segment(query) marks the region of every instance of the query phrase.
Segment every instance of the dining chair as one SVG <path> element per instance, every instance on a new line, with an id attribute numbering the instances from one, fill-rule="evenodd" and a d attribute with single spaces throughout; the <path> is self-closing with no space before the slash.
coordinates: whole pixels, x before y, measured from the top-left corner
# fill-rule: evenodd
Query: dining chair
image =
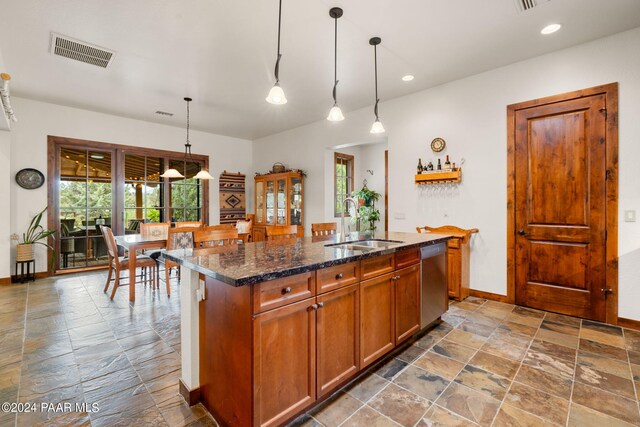
<path id="1" fill-rule="evenodd" d="M 231 230 L 235 228 L 233 224 L 219 224 L 215 225 L 203 226 L 202 229 L 204 231 L 228 230 Z"/>
<path id="2" fill-rule="evenodd" d="M 251 242 L 252 238 L 252 233 L 253 219 L 249 218 L 245 220 L 238 220 L 235 226 L 239 234 L 243 235 L 240 239 L 245 243 Z M 246 242 L 245 240 L 246 237 Z"/>
<path id="3" fill-rule="evenodd" d="M 311 225 L 312 236 L 332 235 L 337 233 L 337 222 L 329 222 L 327 223 L 315 223 Z"/>
<path id="4" fill-rule="evenodd" d="M 266 226 L 266 240 L 281 240 L 290 238 L 295 239 L 297 238 L 297 225 L 293 225 L 289 226 Z"/>
<path id="5" fill-rule="evenodd" d="M 238 231 L 233 227 L 230 228 L 214 230 L 194 231 L 194 240 L 196 248 L 203 247 L 209 247 L 233 245 L 238 243 Z"/>
<path id="6" fill-rule="evenodd" d="M 183 222 L 175 222 L 175 228 L 193 227 L 194 228 L 201 228 L 203 227 L 203 223 L 199 221 L 185 221 Z"/>
<path id="7" fill-rule="evenodd" d="M 140 223 L 140 234 L 144 237 L 151 237 L 156 238 L 160 240 L 164 239 L 165 241 L 168 237 L 168 232 L 170 227 L 170 223 Z M 159 265 L 162 253 L 162 250 L 155 250 L 147 255 L 155 261 L 156 261 L 158 268 L 156 272 L 156 279 L 159 283 Z"/>
<path id="8" fill-rule="evenodd" d="M 120 275 L 123 270 L 127 271 L 129 267 L 130 258 L 119 256 L 117 247 L 112 230 L 106 226 L 101 226 L 101 230 L 107 249 L 107 253 L 109 261 L 108 275 L 104 290 L 105 294 L 107 292 L 112 278 L 113 272 L 115 271 L 114 285 L 112 290 L 110 299 L 113 300 L 117 289 L 120 284 Z M 157 276 L 157 262 L 145 255 L 128 254 L 135 257 L 136 265 L 145 271 L 144 278 L 145 283 L 149 283 L 155 288 L 157 284 L 155 281 Z M 129 278 L 129 286 L 135 286 L 136 276 Z M 146 269 L 150 270 L 148 275 Z"/>
<path id="9" fill-rule="evenodd" d="M 174 228 L 169 228 L 166 246 L 167 251 L 178 249 L 192 249 L 194 246 L 194 232 L 199 230 L 194 227 L 178 227 Z M 179 264 L 165 258 L 164 257 L 165 269 L 165 277 L 167 293 L 170 297 L 170 272 L 173 267 L 178 267 L 178 273 L 180 268 Z M 178 278 L 179 280 L 179 273 Z"/>

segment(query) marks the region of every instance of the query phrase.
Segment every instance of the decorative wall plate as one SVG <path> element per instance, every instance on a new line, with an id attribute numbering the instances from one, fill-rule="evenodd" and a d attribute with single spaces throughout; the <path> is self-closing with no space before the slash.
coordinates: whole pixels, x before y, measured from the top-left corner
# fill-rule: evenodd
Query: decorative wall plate
<path id="1" fill-rule="evenodd" d="M 44 184 L 45 178 L 43 174 L 39 170 L 31 168 L 25 168 L 16 173 L 15 179 L 18 185 L 26 189 L 36 189 L 40 187 Z"/>
<path id="2" fill-rule="evenodd" d="M 431 147 L 432 151 L 436 152 L 440 152 L 443 151 L 446 146 L 446 141 L 445 143 L 444 139 L 438 137 L 438 138 L 433 139 L 431 143 Z"/>

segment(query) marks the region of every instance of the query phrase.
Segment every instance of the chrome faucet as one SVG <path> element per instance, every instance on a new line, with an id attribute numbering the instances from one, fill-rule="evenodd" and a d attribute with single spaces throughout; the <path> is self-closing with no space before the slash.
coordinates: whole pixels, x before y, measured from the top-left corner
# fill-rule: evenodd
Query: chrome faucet
<path id="1" fill-rule="evenodd" d="M 349 201 L 353 203 L 355 212 L 355 217 L 357 221 L 359 219 L 359 215 L 358 204 L 357 200 L 351 197 L 349 197 L 344 199 L 342 208 L 341 221 L 341 226 L 342 236 L 343 240 L 345 240 L 347 235 L 346 231 L 345 218 L 345 211 L 347 210 Z"/>

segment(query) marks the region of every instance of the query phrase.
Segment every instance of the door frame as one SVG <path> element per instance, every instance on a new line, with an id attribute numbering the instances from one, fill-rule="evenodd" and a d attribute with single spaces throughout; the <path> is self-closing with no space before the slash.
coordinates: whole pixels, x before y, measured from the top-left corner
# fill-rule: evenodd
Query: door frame
<path id="1" fill-rule="evenodd" d="M 606 199 L 605 213 L 606 229 L 605 256 L 605 286 L 613 291 L 606 298 L 606 323 L 618 324 L 618 145 L 618 82 L 607 84 L 509 105 L 507 107 L 507 285 L 507 303 L 515 303 L 516 272 L 515 257 L 516 246 L 515 241 L 515 136 L 516 127 L 515 120 L 516 111 L 588 96 L 604 94 L 606 99 L 606 114 L 605 123 L 606 129 L 605 146 L 606 181 L 605 185 Z"/>

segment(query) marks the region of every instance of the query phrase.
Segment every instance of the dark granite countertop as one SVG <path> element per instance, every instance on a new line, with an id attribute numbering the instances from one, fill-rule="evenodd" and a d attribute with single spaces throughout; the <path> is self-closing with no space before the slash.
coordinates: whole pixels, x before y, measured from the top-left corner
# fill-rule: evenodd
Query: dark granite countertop
<path id="1" fill-rule="evenodd" d="M 350 250 L 329 245 L 340 243 L 340 234 L 336 235 L 244 244 L 197 249 L 171 250 L 163 256 L 185 267 L 234 286 L 249 285 L 272 279 L 284 277 L 357 260 L 417 247 L 427 246 L 445 241 L 451 238 L 449 234 L 389 232 L 379 232 L 373 235 L 366 233 L 351 233 L 345 241 L 354 242 L 367 239 L 390 240 L 398 242 L 389 247 L 360 250 Z"/>

